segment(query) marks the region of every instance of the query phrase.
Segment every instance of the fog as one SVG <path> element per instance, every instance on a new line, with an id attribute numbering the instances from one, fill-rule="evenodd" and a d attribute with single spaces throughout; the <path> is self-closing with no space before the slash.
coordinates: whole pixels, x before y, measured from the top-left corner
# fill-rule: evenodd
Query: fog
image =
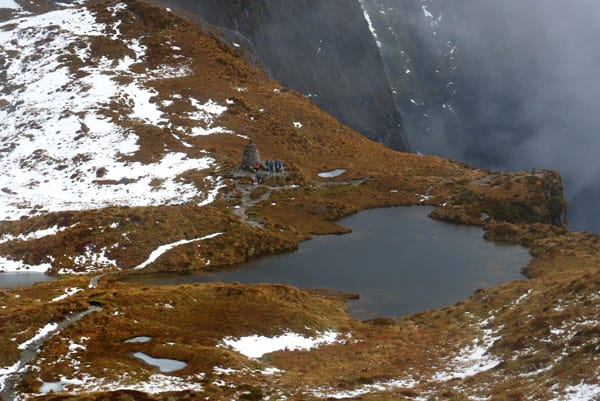
<path id="1" fill-rule="evenodd" d="M 392 75 L 403 71 L 390 65 L 396 63 L 411 63 L 415 73 L 392 81 L 401 86 L 398 96 L 416 97 L 423 105 L 418 109 L 404 102 L 402 108 L 407 121 L 407 133 L 413 150 L 456 158 L 481 167 L 508 169 L 550 168 L 560 170 L 569 200 L 569 225 L 576 229 L 600 231 L 600 220 L 595 209 L 600 200 L 600 20 L 600 0 L 543 0 L 411 1 L 412 7 L 404 0 L 372 0 L 372 6 L 401 21 L 386 21 L 398 30 L 403 23 L 408 33 L 404 36 L 389 37 L 382 51 L 393 53 L 396 46 L 404 47 L 410 59 L 404 60 L 384 56 Z M 456 47 L 450 55 L 449 47 Z M 384 28 L 382 20 L 378 29 Z"/>

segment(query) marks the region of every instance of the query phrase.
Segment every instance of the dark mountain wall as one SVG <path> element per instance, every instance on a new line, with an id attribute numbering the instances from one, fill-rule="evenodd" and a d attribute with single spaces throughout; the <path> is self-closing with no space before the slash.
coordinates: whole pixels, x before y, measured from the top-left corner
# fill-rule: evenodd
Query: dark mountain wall
<path id="1" fill-rule="evenodd" d="M 396 108 L 377 45 L 370 31 L 359 2 L 346 0 L 259 0 L 250 2 L 238 0 L 167 0 L 162 2 L 183 9 L 219 29 L 226 40 L 234 44 L 256 64 L 263 68 L 276 80 L 310 97 L 314 103 L 362 134 L 395 149 L 404 150 L 408 149 L 401 117 Z"/>
<path id="2" fill-rule="evenodd" d="M 506 169 L 548 168 L 561 171 L 569 202 L 569 222 L 572 228 L 600 232 L 600 214 L 596 210 L 600 200 L 600 115 L 597 111 L 600 101 L 600 81 L 598 77 L 600 24 L 600 3 L 596 0 L 477 0 L 365 0 L 382 48 L 382 58 L 396 94 L 396 103 L 402 114 L 408 138 L 414 151 L 454 158 L 479 167 Z"/>

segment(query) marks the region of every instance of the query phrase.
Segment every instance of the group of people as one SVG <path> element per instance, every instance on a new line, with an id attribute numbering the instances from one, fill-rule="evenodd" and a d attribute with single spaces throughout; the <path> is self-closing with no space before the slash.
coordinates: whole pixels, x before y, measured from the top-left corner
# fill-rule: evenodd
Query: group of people
<path id="1" fill-rule="evenodd" d="M 255 172 L 266 171 L 271 173 L 278 173 L 283 172 L 284 167 L 282 162 L 279 160 L 267 160 L 263 163 L 257 163 L 253 165 L 250 169 L 251 172 Z"/>
<path id="2" fill-rule="evenodd" d="M 279 160 L 266 160 L 264 163 L 267 171 L 271 173 L 276 172 L 278 173 L 283 171 L 283 163 Z"/>
<path id="3" fill-rule="evenodd" d="M 258 183 L 259 185 L 264 183 L 264 178 L 263 171 L 269 172 L 270 174 L 279 173 L 283 172 L 284 167 L 282 162 L 279 160 L 267 160 L 262 163 L 257 163 L 249 170 L 253 173 L 255 173 L 251 178 L 252 185 Z"/>

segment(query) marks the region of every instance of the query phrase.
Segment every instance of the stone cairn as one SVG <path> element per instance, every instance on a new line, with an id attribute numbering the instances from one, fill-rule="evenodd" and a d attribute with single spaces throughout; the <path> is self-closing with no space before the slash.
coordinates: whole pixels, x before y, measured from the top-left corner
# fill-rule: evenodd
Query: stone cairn
<path id="1" fill-rule="evenodd" d="M 260 157 L 259 152 L 255 144 L 251 140 L 244 150 L 243 159 L 241 166 L 242 169 L 248 170 L 252 170 L 256 164 L 262 164 Z"/>

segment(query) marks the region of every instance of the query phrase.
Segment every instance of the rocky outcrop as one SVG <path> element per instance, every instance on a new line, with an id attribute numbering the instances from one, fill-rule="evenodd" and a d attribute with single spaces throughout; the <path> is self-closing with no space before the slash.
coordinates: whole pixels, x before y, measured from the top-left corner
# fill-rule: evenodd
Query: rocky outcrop
<path id="1" fill-rule="evenodd" d="M 401 117 L 395 106 L 379 50 L 358 1 L 338 0 L 319 1 L 303 0 L 262 0 L 250 2 L 235 0 L 166 0 L 167 4 L 192 13 L 203 21 L 218 28 L 223 38 L 281 83 L 310 97 L 313 102 L 341 121 L 366 136 L 395 149 L 404 150 L 408 148 Z"/>
<path id="2" fill-rule="evenodd" d="M 561 178 L 557 171 L 541 170 L 534 170 L 510 173 L 492 172 L 486 175 L 475 179 L 458 186 L 455 190 L 456 194 L 430 215 L 433 217 L 442 220 L 465 224 L 484 225 L 490 222 L 500 221 L 518 224 L 534 224 L 539 223 L 561 227 L 567 226 L 567 203 L 564 197 Z"/>

